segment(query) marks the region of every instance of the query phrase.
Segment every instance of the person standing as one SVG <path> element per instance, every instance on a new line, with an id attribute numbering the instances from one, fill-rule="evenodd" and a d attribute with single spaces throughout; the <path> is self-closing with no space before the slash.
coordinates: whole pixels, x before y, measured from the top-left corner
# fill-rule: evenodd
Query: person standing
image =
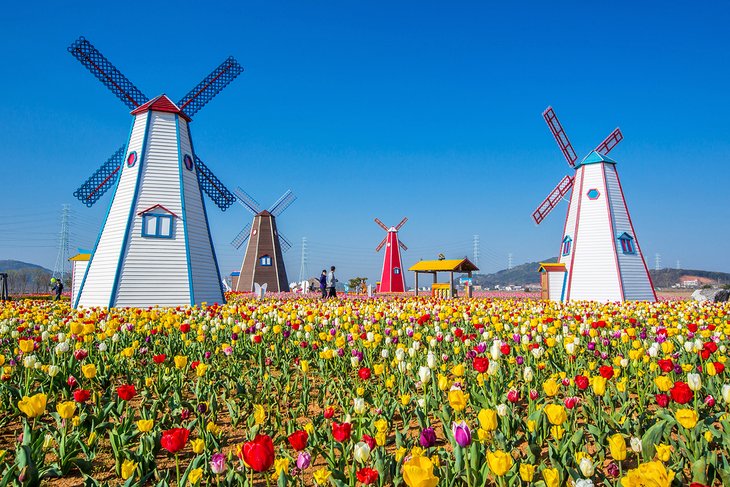
<path id="1" fill-rule="evenodd" d="M 327 296 L 327 272 L 326 270 L 322 270 L 322 272 L 319 278 L 320 289 L 322 294 L 322 298 L 325 299 Z"/>
<path id="2" fill-rule="evenodd" d="M 331 297 L 336 297 L 336 286 L 337 280 L 335 276 L 335 266 L 331 266 L 330 272 L 327 276 L 326 284 L 328 293 L 328 297 L 333 298 Z"/>
<path id="3" fill-rule="evenodd" d="M 51 281 L 52 286 L 51 289 L 54 293 L 55 295 L 53 300 L 56 301 L 60 300 L 61 295 L 63 290 L 63 284 L 60 279 L 52 278 Z"/>

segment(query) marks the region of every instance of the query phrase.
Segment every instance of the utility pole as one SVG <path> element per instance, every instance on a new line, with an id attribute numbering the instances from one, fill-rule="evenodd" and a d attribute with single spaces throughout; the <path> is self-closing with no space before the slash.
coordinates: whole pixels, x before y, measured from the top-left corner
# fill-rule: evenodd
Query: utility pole
<path id="1" fill-rule="evenodd" d="M 513 255 L 514 254 L 510 253 L 508 255 L 508 270 L 511 270 L 513 267 Z"/>
<path id="2" fill-rule="evenodd" d="M 309 273 L 308 268 L 307 238 L 302 236 L 302 241 L 301 262 L 299 276 L 299 282 L 304 281 L 307 277 Z"/>
<path id="3" fill-rule="evenodd" d="M 58 252 L 52 276 L 58 278 L 62 281 L 63 283 L 67 274 L 67 270 L 69 254 L 69 223 L 70 205 L 64 204 L 62 206 L 61 219 L 61 228 L 59 238 Z"/>
<path id="4" fill-rule="evenodd" d="M 473 255 L 474 263 L 478 268 L 479 264 L 479 256 L 480 258 L 479 249 L 479 235 L 474 235 L 473 238 Z"/>
<path id="5" fill-rule="evenodd" d="M 655 270 L 657 271 L 660 269 L 661 257 L 659 253 L 655 253 Z"/>
<path id="6" fill-rule="evenodd" d="M 680 261 L 678 258 L 676 261 L 676 269 L 679 270 L 680 268 Z"/>

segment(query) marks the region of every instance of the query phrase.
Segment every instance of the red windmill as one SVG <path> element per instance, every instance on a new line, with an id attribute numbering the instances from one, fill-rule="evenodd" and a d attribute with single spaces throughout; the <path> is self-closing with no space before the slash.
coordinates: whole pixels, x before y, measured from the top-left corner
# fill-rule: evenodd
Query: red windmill
<path id="1" fill-rule="evenodd" d="M 400 252 L 400 248 L 407 251 L 407 246 L 398 240 L 398 232 L 407 221 L 405 217 L 397 226 L 389 228 L 376 217 L 375 222 L 384 230 L 388 233 L 386 236 L 376 248 L 377 253 L 385 246 L 386 248 L 382 270 L 380 284 L 378 291 L 388 293 L 400 293 L 405 292 L 405 281 L 402 269 L 402 264 Z"/>

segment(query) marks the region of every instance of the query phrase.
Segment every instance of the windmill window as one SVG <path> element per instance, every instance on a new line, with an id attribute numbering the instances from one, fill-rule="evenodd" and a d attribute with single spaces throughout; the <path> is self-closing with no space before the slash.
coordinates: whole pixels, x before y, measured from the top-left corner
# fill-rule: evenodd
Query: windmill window
<path id="1" fill-rule="evenodd" d="M 562 250 L 562 256 L 566 256 L 570 254 L 572 245 L 572 241 L 571 237 L 567 236 L 566 236 L 563 241 Z"/>
<path id="2" fill-rule="evenodd" d="M 191 170 L 193 169 L 193 162 L 192 157 L 188 154 L 186 154 L 183 159 L 186 169 Z"/>
<path id="3" fill-rule="evenodd" d="M 270 256 L 266 255 L 260 258 L 260 265 L 263 266 L 271 266 L 272 264 L 272 260 Z"/>
<path id="4" fill-rule="evenodd" d="M 624 232 L 621 236 L 618 237 L 621 247 L 622 252 L 625 254 L 635 254 L 636 252 L 635 248 L 634 239 L 628 233 Z"/>
<path id="5" fill-rule="evenodd" d="M 400 268 L 398 267 L 394 267 L 393 269 L 393 273 L 396 275 L 400 274 Z"/>
<path id="6" fill-rule="evenodd" d="M 163 214 L 147 213 L 142 215 L 142 237 L 161 238 L 172 238 L 173 234 L 173 216 L 168 214 Z"/>
<path id="7" fill-rule="evenodd" d="M 135 164 L 137 160 L 137 151 L 133 151 L 128 154 L 126 161 L 129 167 L 133 167 Z"/>

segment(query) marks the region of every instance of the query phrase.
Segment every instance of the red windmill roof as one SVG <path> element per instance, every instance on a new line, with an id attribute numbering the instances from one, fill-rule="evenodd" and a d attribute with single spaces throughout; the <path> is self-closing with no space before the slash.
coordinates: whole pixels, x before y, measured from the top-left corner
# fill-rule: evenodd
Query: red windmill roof
<path id="1" fill-rule="evenodd" d="M 158 111 L 178 114 L 190 122 L 190 118 L 185 115 L 176 104 L 171 101 L 165 94 L 162 94 L 135 109 L 131 113 L 133 116 L 148 111 Z"/>

